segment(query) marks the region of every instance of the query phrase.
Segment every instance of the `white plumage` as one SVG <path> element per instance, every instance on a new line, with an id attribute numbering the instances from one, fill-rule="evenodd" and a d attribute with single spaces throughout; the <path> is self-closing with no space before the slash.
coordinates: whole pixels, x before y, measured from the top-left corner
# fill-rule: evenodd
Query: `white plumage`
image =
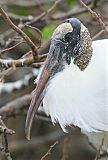
<path id="1" fill-rule="evenodd" d="M 108 152 L 108 39 L 104 39 L 106 40 L 102 40 L 94 41 L 92 45 L 93 49 L 93 54 L 90 62 L 86 69 L 82 71 L 75 65 L 72 62 L 70 65 L 66 65 L 64 70 L 63 71 L 58 73 L 53 77 L 48 86 L 46 92 L 45 96 L 43 100 L 43 107 L 47 115 L 50 115 L 53 123 L 58 122 L 63 130 L 66 132 L 65 127 L 72 124 L 81 128 L 81 131 L 89 136 L 90 141 L 91 141 L 97 146 L 101 144 L 101 140 L 105 133 L 106 139 L 105 137 L 105 142 L 102 149 L 106 149 Z"/>

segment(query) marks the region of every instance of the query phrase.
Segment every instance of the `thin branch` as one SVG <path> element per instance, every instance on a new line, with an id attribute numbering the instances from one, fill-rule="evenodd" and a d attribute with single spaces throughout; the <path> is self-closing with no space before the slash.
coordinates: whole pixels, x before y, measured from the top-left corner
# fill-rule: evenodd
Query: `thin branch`
<path id="1" fill-rule="evenodd" d="M 8 148 L 8 141 L 7 137 L 6 130 L 4 130 L 4 151 L 3 149 L 6 159 L 8 160 L 12 160 L 12 158 Z"/>
<path id="2" fill-rule="evenodd" d="M 4 145 L 1 147 L 0 148 L 1 152 L 3 152 L 7 160 L 12 160 L 12 158 L 8 148 L 8 145 L 7 134 L 10 134 L 11 135 L 15 133 L 14 131 L 6 127 L 6 126 L 1 117 L 0 115 L 0 134 L 3 134 L 4 138 Z"/>
<path id="3" fill-rule="evenodd" d="M 47 152 L 41 159 L 42 160 L 44 160 L 47 156 L 51 154 L 51 150 L 55 147 L 56 144 L 58 144 L 58 141 L 57 141 L 55 142 L 53 143 L 55 144 L 52 144 Z"/>
<path id="4" fill-rule="evenodd" d="M 38 49 L 42 47 L 41 46 L 42 41 L 41 43 L 42 38 L 42 34 L 40 30 L 37 28 L 30 25 L 25 25 L 28 27 L 32 29 L 37 32 L 37 35 L 38 33 L 40 37 L 38 37 L 39 45 L 38 44 Z"/>
<path id="5" fill-rule="evenodd" d="M 4 77 L 10 73 L 12 72 L 12 68 L 8 68 L 7 70 L 2 70 L 4 71 L 0 72 L 0 82 L 3 82 Z"/>
<path id="6" fill-rule="evenodd" d="M 106 137 L 103 137 L 101 141 L 101 143 L 98 150 L 97 150 L 95 159 L 93 160 L 99 160 L 100 156 L 100 152 L 102 148 L 104 143 L 104 138 Z"/>
<path id="7" fill-rule="evenodd" d="M 51 9 L 50 7 L 49 9 L 38 16 L 35 17 L 31 16 L 24 17 L 16 15 L 13 15 L 13 16 L 9 14 L 9 16 L 7 15 L 9 20 L 10 20 L 13 25 L 12 21 L 9 19 L 11 18 L 18 20 L 19 20 L 23 21 L 23 17 L 25 22 L 25 20 L 28 21 L 29 19 L 29 22 L 26 22 L 19 27 L 21 28 L 20 29 L 19 28 L 17 27 L 19 30 L 18 30 L 18 32 L 16 31 L 18 34 L 19 32 L 19 31 L 21 29 L 22 29 L 27 25 L 33 24 L 34 23 L 46 16 L 48 13 L 49 15 L 51 11 L 52 12 L 55 8 L 62 0 L 58 0 L 52 5 Z M 4 33 L 2 37 L 3 40 L 4 38 L 4 37 L 8 36 L 14 32 L 12 31 L 15 30 L 14 28 L 15 24 L 14 27 L 12 24 L 12 27 L 10 27 L 14 30 L 12 30 L 11 29 L 6 32 L 6 34 Z M 9 17 L 10 15 L 10 18 Z M 37 56 L 36 57 L 37 59 Z"/>
<path id="8" fill-rule="evenodd" d="M 49 15 L 55 8 L 62 0 L 56 0 L 52 6 L 52 7 L 49 8 L 49 9 L 38 16 L 33 18 L 31 21 L 25 23 L 24 26 L 21 27 L 23 28 L 27 25 L 33 24 L 34 23 L 41 19 L 47 15 Z"/>
<path id="9" fill-rule="evenodd" d="M 43 62 L 38 62 L 40 63 L 35 63 L 31 64 L 31 67 L 34 68 L 39 68 L 45 63 Z"/>
<path id="10" fill-rule="evenodd" d="M 48 14 L 50 14 L 55 8 L 62 0 L 58 0 L 54 1 L 56 0 L 51 0 L 51 2 L 53 2 L 55 3 L 51 6 L 53 7 L 51 7 L 46 11 L 44 11 L 41 15 L 37 16 L 35 16 L 35 17 L 31 15 L 25 16 L 17 15 L 13 13 L 8 13 L 9 17 L 13 19 L 14 20 L 19 20 L 20 21 L 21 20 L 23 22 L 28 21 L 30 22 L 27 22 L 20 27 L 22 30 L 27 24 L 31 24 L 34 23 L 44 17 Z M 38 3 L 36 4 L 35 2 L 35 6 L 38 6 L 43 3 L 49 3 L 50 1 L 48 2 L 46 1 L 42 2 L 41 1 L 39 5 Z M 30 2 L 29 7 L 30 7 L 32 2 Z M 27 3 L 29 3 L 28 1 Z M 16 3 L 15 4 L 16 6 Z"/>
<path id="11" fill-rule="evenodd" d="M 76 16 L 82 13 L 88 12 L 87 11 L 87 9 L 78 7 L 77 6 L 76 10 L 74 10 L 72 9 L 65 13 L 61 13 L 60 15 L 57 15 L 49 18 L 52 20 L 61 20 L 72 17 L 72 16 Z"/>
<path id="12" fill-rule="evenodd" d="M 35 16 L 29 15 L 28 16 L 16 15 L 15 13 L 7 12 L 7 13 L 12 20 L 20 21 L 24 21 L 23 22 L 32 20 L 34 17 Z"/>
<path id="13" fill-rule="evenodd" d="M 33 57 L 29 57 L 31 58 L 27 58 L 15 60 L 12 60 L 8 59 L 10 60 L 0 59 L 0 65 L 2 68 L 3 70 L 3 68 L 7 69 L 7 68 L 15 66 L 15 67 L 28 66 L 35 62 Z"/>
<path id="14" fill-rule="evenodd" d="M 72 16 L 76 16 L 80 14 L 82 14 L 88 11 L 88 9 L 86 8 L 81 8 L 79 5 L 77 8 L 77 5 L 75 9 L 72 9 L 65 13 L 61 13 L 60 15 L 57 15 L 53 17 L 50 17 L 50 20 L 61 20 L 72 17 Z M 95 8 L 95 6 L 93 2 L 90 6 L 91 9 Z"/>
<path id="15" fill-rule="evenodd" d="M 2 117 L 0 116 L 0 134 L 1 134 L 5 132 L 6 134 L 9 134 L 12 135 L 13 133 L 16 133 L 14 131 L 6 127 L 5 123 L 3 122 Z M 1 114 L 0 114 L 1 115 Z"/>
<path id="16" fill-rule="evenodd" d="M 96 12 L 92 11 L 92 9 L 88 6 L 81 0 L 80 1 L 81 3 L 91 14 L 98 22 L 102 27 L 103 30 L 104 28 L 104 30 L 108 37 L 108 28 L 105 24 L 100 17 Z"/>
<path id="17" fill-rule="evenodd" d="M 92 41 L 93 41 L 99 37 L 104 31 L 105 30 L 102 30 L 96 34 L 92 37 Z"/>
<path id="18" fill-rule="evenodd" d="M 69 151 L 70 137 L 68 136 L 67 135 L 64 139 L 63 149 L 62 158 L 61 160 L 68 160 L 69 158 Z"/>
<path id="19" fill-rule="evenodd" d="M 43 62 L 45 59 L 47 55 L 45 53 L 44 55 L 40 55 L 37 60 L 34 60 L 33 56 L 28 56 L 30 57 L 23 58 L 16 60 L 12 60 L 8 59 L 10 60 L 0 59 L 0 64 L 1 68 L 3 68 L 7 69 L 7 68 L 15 66 L 16 67 L 22 67 L 31 65 L 31 64 L 36 62 L 37 64 L 38 62 L 37 67 L 40 66 L 39 63 L 39 62 Z"/>
<path id="20" fill-rule="evenodd" d="M 15 48 L 22 43 L 26 42 L 25 41 L 21 41 L 19 42 L 13 46 L 10 47 L 2 50 L 1 49 L 0 54 L 4 54 L 3 53 L 11 50 Z"/>
<path id="21" fill-rule="evenodd" d="M 1 6 L 0 8 L 0 12 L 6 23 L 15 31 L 25 40 L 30 47 L 32 51 L 34 58 L 34 59 L 38 59 L 38 52 L 37 48 L 30 38 L 19 28 L 13 23 L 7 14 L 2 8 Z"/>

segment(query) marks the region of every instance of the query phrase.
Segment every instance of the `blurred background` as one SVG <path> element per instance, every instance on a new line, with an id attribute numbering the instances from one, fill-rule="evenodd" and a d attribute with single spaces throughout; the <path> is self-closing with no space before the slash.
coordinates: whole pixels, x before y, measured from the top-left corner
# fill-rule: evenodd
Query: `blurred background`
<path id="1" fill-rule="evenodd" d="M 26 114 L 30 103 L 32 90 L 35 88 L 34 81 L 38 74 L 41 66 L 44 60 L 37 64 L 32 63 L 32 64 L 28 66 L 16 67 L 14 65 L 11 67 L 7 66 L 3 67 L 0 64 L 0 114 L 6 125 L 8 127 L 15 131 L 15 134 L 11 136 L 8 136 L 9 146 L 9 150 L 11 154 L 13 160 L 79 160 L 93 160 L 95 156 L 95 150 L 89 145 L 87 137 L 81 134 L 79 129 L 70 128 L 68 134 L 64 134 L 58 125 L 53 126 L 49 118 L 43 113 L 42 108 L 40 108 L 38 114 L 35 118 L 33 125 L 32 132 L 32 139 L 29 141 L 25 138 L 24 129 Z M 79 0 L 25 0 L 0 0 L 0 5 L 6 12 L 14 23 L 28 35 L 38 48 L 40 55 L 47 54 L 49 49 L 50 43 L 50 39 L 53 32 L 58 25 L 63 22 L 66 18 L 75 17 L 79 18 L 83 23 L 89 30 L 93 40 L 106 38 L 106 34 L 103 32 L 102 28 L 96 20 L 85 8 L 83 8 Z M 25 41 L 24 42 L 21 36 L 20 36 L 7 25 L 1 15 L 0 18 L 0 59 L 12 60 L 21 58 L 27 53 L 29 53 L 30 48 Z M 83 2 L 90 6 L 93 10 L 97 12 L 106 25 L 108 25 L 108 0 L 83 0 Z M 54 145 L 52 148 L 51 153 L 43 157 L 49 149 L 54 143 Z M 0 159 L 5 160 L 6 158 L 2 152 L 0 152 Z M 0 144 L 2 144 L 2 137 L 0 138 Z M 32 55 L 26 55 L 27 57 Z"/>

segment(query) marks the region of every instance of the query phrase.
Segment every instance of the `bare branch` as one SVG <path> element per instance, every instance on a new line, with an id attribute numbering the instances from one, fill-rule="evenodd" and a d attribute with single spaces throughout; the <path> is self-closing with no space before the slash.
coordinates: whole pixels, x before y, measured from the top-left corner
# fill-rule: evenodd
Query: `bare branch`
<path id="1" fill-rule="evenodd" d="M 61 20 L 72 17 L 72 16 L 76 16 L 82 13 L 88 12 L 86 11 L 88 10 L 84 8 L 80 8 L 79 6 L 75 9 L 77 10 L 74 10 L 72 9 L 65 13 L 61 13 L 60 15 L 54 16 L 49 19 L 53 20 Z"/>
<path id="2" fill-rule="evenodd" d="M 22 67 L 31 65 L 33 63 L 37 62 L 37 64 L 38 62 L 37 67 L 39 66 L 39 62 L 43 62 L 45 59 L 47 55 L 45 53 L 44 55 L 40 55 L 37 60 L 34 60 L 33 56 L 30 56 L 26 58 L 22 58 L 17 60 L 12 60 L 8 59 L 10 60 L 0 59 L 0 65 L 2 68 L 6 68 L 7 70 L 7 68 L 15 66 L 16 67 Z"/>
<path id="3" fill-rule="evenodd" d="M 34 68 L 40 68 L 44 63 L 45 62 L 40 62 L 38 63 L 39 62 L 31 64 L 31 67 Z"/>
<path id="4" fill-rule="evenodd" d="M 5 132 L 5 134 L 9 134 L 12 135 L 13 133 L 15 133 L 14 131 L 6 127 L 5 123 L 3 121 L 0 115 L 0 134 L 4 133 Z M 0 114 L 1 115 L 1 114 Z"/>
<path id="5" fill-rule="evenodd" d="M 92 9 L 88 6 L 81 0 L 80 1 L 81 3 L 91 14 L 98 22 L 102 27 L 103 30 L 104 28 L 104 30 L 108 37 L 108 28 L 105 24 L 100 17 L 96 12 L 92 11 Z"/>
<path id="6" fill-rule="evenodd" d="M 4 54 L 2 53 L 9 51 L 13 49 L 22 43 L 26 42 L 24 41 L 19 41 L 18 43 L 11 47 L 4 49 L 0 51 L 0 54 Z"/>
<path id="7" fill-rule="evenodd" d="M 17 66 L 15 67 L 28 66 L 35 62 L 33 58 L 34 57 L 29 57 L 31 58 L 27 58 L 15 60 L 12 60 L 8 59 L 10 60 L 0 59 L 0 65 L 2 68 L 6 68 L 6 69 L 10 67 Z"/>
<path id="8" fill-rule="evenodd" d="M 38 59 L 38 51 L 36 46 L 35 45 L 27 35 L 19 28 L 14 24 L 6 13 L 2 8 L 1 6 L 0 8 L 0 12 L 2 16 L 8 25 L 22 37 L 27 43 L 30 47 L 32 51 L 34 58 L 34 59 Z"/>
<path id="9" fill-rule="evenodd" d="M 6 159 L 8 160 L 12 160 L 12 158 L 8 148 L 8 142 L 7 137 L 6 130 L 4 130 L 4 151 L 3 149 Z"/>
<path id="10" fill-rule="evenodd" d="M 52 6 L 52 7 L 49 8 L 49 9 L 38 16 L 33 18 L 31 21 L 25 23 L 23 27 L 27 25 L 28 25 L 32 24 L 41 19 L 47 15 L 49 15 L 55 8 L 62 0 L 56 0 Z"/>
<path id="11" fill-rule="evenodd" d="M 100 156 L 100 152 L 104 144 L 104 138 L 106 137 L 103 137 L 101 141 L 101 143 L 98 150 L 97 150 L 95 159 L 93 160 L 99 160 Z"/>
<path id="12" fill-rule="evenodd" d="M 49 150 L 47 152 L 41 159 L 42 160 L 44 160 L 47 156 L 51 154 L 51 150 L 55 147 L 56 144 L 58 144 L 58 141 L 54 142 L 54 144 L 50 146 Z"/>
<path id="13" fill-rule="evenodd" d="M 69 158 L 69 149 L 70 137 L 68 136 L 64 138 L 63 152 L 62 159 L 60 160 L 68 160 Z"/>
<path id="14" fill-rule="evenodd" d="M 50 17 L 50 20 L 61 20 L 72 17 L 72 16 L 76 16 L 80 14 L 82 14 L 88 11 L 88 9 L 86 8 L 81 8 L 80 6 L 76 6 L 76 8 L 72 9 L 65 13 L 61 13 L 60 15 L 57 15 L 53 17 Z M 91 10 L 92 9 L 95 7 L 96 7 L 93 2 L 90 6 Z"/>
<path id="15" fill-rule="evenodd" d="M 102 30 L 96 34 L 92 37 L 92 41 L 93 41 L 99 37 L 104 31 L 105 30 Z"/>
<path id="16" fill-rule="evenodd" d="M 32 17 L 34 16 L 29 15 L 31 16 L 23 16 L 15 15 L 12 13 L 7 15 L 8 14 L 6 14 L 9 20 L 10 20 L 12 24 L 13 24 L 11 20 L 9 19 L 11 18 L 15 19 L 16 20 L 21 20 L 21 22 L 25 21 L 29 21 L 28 22 L 22 23 L 20 27 L 21 28 L 19 29 L 19 28 L 16 26 L 18 29 L 18 30 L 15 29 L 13 25 L 11 27 L 13 30 L 12 30 L 11 29 L 7 31 L 7 32 L 2 35 L 2 39 L 4 39 L 4 37 L 8 36 L 13 33 L 13 31 L 14 30 L 18 33 L 21 35 L 22 37 L 22 33 L 21 33 L 22 32 L 24 31 L 22 31 L 20 29 L 23 29 L 26 25 L 29 25 L 34 23 L 46 16 L 48 13 L 49 15 L 51 11 L 52 12 L 55 8 L 62 0 L 58 0 L 52 5 L 51 9 L 50 7 L 49 9 L 38 16 Z M 38 59 L 37 58 L 37 55 L 36 57 L 37 54 L 35 56 L 35 49 L 33 50 L 34 52 L 33 51 L 34 58 Z M 52 0 L 52 2 L 54 1 L 56 0 Z M 19 31 L 20 30 L 21 32 L 19 33 Z M 24 38 L 26 38 L 25 35 Z M 4 11 L 3 8 L 2 10 Z M 10 18 L 9 17 L 10 15 Z M 5 17 L 4 18 L 5 20 Z M 10 23 L 9 24 L 10 26 Z M 34 48 L 34 45 L 33 46 Z"/>
<path id="17" fill-rule="evenodd" d="M 5 153 L 4 154 L 7 160 L 12 160 L 11 155 L 9 151 L 8 146 L 7 134 L 13 135 L 11 134 L 16 133 L 12 130 L 7 128 L 5 124 L 1 118 L 1 115 L 0 117 L 0 134 L 3 134 L 4 136 L 4 145 L 1 147 L 0 148 L 1 151 Z"/>
<path id="18" fill-rule="evenodd" d="M 7 12 L 7 13 L 12 20 L 16 20 L 23 21 L 23 22 L 32 20 L 34 17 L 35 16 L 29 15 L 27 16 L 17 15 L 13 13 L 9 12 Z"/>
<path id="19" fill-rule="evenodd" d="M 12 68 L 8 68 L 7 70 L 2 70 L 4 71 L 0 72 L 0 83 L 3 82 L 4 76 L 5 76 L 12 72 Z"/>

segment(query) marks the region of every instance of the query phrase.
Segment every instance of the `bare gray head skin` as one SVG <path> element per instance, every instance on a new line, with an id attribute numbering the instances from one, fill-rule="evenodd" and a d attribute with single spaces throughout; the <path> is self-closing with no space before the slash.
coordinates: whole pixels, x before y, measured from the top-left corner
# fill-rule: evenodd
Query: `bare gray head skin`
<path id="1" fill-rule="evenodd" d="M 51 75 L 56 75 L 54 74 L 64 69 L 65 65 L 66 64 L 70 65 L 71 63 L 71 62 L 78 66 L 80 70 L 84 70 L 87 66 L 91 58 L 92 54 L 92 49 L 91 45 L 92 41 L 91 40 L 90 35 L 87 29 L 78 19 L 74 18 L 70 18 L 63 23 L 57 27 L 52 36 L 50 48 L 48 56 L 48 63 L 46 63 L 46 67 L 51 73 Z"/>
<path id="2" fill-rule="evenodd" d="M 33 119 L 36 112 L 45 94 L 45 90 L 51 77 L 52 79 L 54 75 L 64 69 L 66 64 L 71 65 L 69 64 L 73 63 L 78 66 L 81 71 L 85 69 L 90 61 L 92 54 L 92 48 L 91 46 L 92 42 L 90 36 L 90 35 L 87 29 L 78 19 L 74 18 L 70 18 L 63 23 L 57 27 L 53 34 L 51 39 L 51 43 L 47 59 L 46 60 L 45 64 L 42 71 L 36 88 L 34 91 L 32 99 L 28 112 L 26 120 L 25 130 L 26 136 L 29 140 L 30 138 L 30 132 Z"/>

